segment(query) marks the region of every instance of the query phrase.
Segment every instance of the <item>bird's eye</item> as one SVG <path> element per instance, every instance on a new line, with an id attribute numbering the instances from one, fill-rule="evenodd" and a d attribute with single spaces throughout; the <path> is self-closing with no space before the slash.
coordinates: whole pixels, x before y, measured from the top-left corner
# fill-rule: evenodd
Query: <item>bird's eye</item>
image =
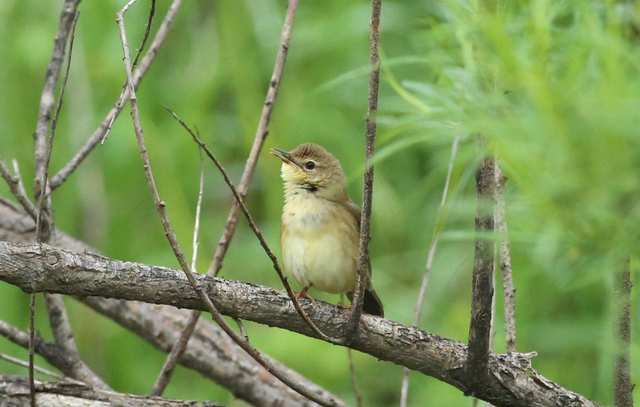
<path id="1" fill-rule="evenodd" d="M 309 170 L 313 170 L 314 169 L 316 165 L 315 162 L 311 161 L 307 161 L 305 164 L 305 168 Z"/>

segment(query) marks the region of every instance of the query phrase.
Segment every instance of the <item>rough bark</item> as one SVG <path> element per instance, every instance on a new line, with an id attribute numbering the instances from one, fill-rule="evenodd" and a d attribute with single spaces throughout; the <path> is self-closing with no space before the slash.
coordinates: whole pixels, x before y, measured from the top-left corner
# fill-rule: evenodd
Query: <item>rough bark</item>
<path id="1" fill-rule="evenodd" d="M 614 395 L 615 407 L 633 407 L 633 393 L 634 385 L 631 380 L 631 354 L 630 350 L 631 330 L 631 290 L 633 285 L 631 281 L 630 263 L 629 258 L 625 263 L 623 269 L 617 273 L 614 291 L 614 313 L 616 321 L 617 341 L 615 360 Z"/>
<path id="2" fill-rule="evenodd" d="M 493 277 L 495 265 L 495 241 L 488 234 L 494 232 L 494 210 L 496 181 L 495 176 L 495 160 L 491 158 L 485 158 L 476 174 L 476 200 L 475 231 L 481 235 L 476 237 L 473 272 L 473 292 L 471 310 L 471 321 L 469 335 L 469 356 L 465 367 L 469 380 L 469 389 L 472 394 L 483 390 L 489 378 L 489 362 L 491 335 L 492 305 L 494 292 L 493 283 Z"/>
<path id="3" fill-rule="evenodd" d="M 41 407 L 130 407 L 225 407 L 221 404 L 209 402 L 182 401 L 120 393 L 102 390 L 95 390 L 88 386 L 76 383 L 40 381 L 35 381 L 37 405 Z M 29 388 L 28 379 L 18 376 L 0 375 L 0 407 L 25 407 L 30 405 Z"/>
<path id="4" fill-rule="evenodd" d="M 172 305 L 182 308 L 203 309 L 203 305 L 181 271 L 167 268 L 110 259 L 92 254 L 79 254 L 43 245 L 0 243 L 0 280 L 13 284 L 28 292 L 46 291 L 70 295 L 108 297 Z M 378 317 L 364 315 L 352 348 L 381 359 L 401 365 L 439 379 L 467 393 L 469 378 L 464 367 L 468 354 L 466 345 L 416 328 L 406 326 Z M 554 383 L 538 374 L 530 365 L 528 356 L 521 354 L 489 355 L 489 373 L 485 387 L 476 391 L 473 395 L 497 406 L 597 406 L 593 402 Z M 236 281 L 199 276 L 194 276 L 221 312 L 226 315 L 313 336 L 313 332 L 298 315 L 285 294 L 271 288 Z M 315 306 L 305 302 L 307 312 L 324 332 L 336 337 L 343 337 L 350 312 L 316 300 Z"/>
<path id="5" fill-rule="evenodd" d="M 316 405 L 289 389 L 280 382 L 264 372 L 262 368 L 241 349 L 235 345 L 221 329 L 210 321 L 202 318 L 198 323 L 195 333 L 190 340 L 187 350 L 179 362 L 182 366 L 195 370 L 231 391 L 235 396 L 257 406 L 268 405 L 277 405 L 283 407 L 310 407 Z M 188 312 L 173 307 L 115 300 L 95 297 L 86 297 L 78 299 L 87 305 L 140 336 L 158 349 L 166 352 L 170 350 L 184 324 Z M 33 241 L 34 223 L 26 214 L 19 214 L 5 206 L 0 205 L 0 241 L 7 241 L 29 243 Z M 60 230 L 55 231 L 54 243 L 58 246 L 79 253 L 96 252 L 95 249 L 69 236 Z M 40 339 L 36 344 L 36 350 L 55 366 L 66 363 L 53 344 Z M 330 395 L 327 391 L 290 369 L 288 373 L 315 392 Z M 271 361 L 285 370 L 286 366 Z"/>

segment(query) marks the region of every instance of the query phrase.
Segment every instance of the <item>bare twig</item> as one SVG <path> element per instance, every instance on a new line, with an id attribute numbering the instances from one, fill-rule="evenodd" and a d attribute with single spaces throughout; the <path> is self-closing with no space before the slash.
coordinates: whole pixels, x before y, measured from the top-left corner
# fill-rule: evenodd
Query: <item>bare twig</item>
<path id="1" fill-rule="evenodd" d="M 224 168 L 210 150 L 177 114 L 165 106 L 165 108 L 180 124 L 191 135 L 193 139 L 213 162 L 221 173 L 225 181 L 229 187 L 237 203 L 240 207 L 246 218 L 250 227 L 258 239 L 265 252 L 272 262 L 273 266 L 285 288 L 296 310 L 303 319 L 316 334 L 324 340 L 334 343 L 340 343 L 338 339 L 329 337 L 319 330 L 300 305 L 298 300 L 280 266 L 276 257 L 272 252 L 262 234 L 257 227 L 243 201 Z"/>
<path id="2" fill-rule="evenodd" d="M 243 338 L 245 341 L 249 342 L 249 337 L 245 327 L 241 319 L 237 318 L 233 318 L 237 325 Z"/>
<path id="3" fill-rule="evenodd" d="M 64 101 L 64 95 L 69 75 L 73 52 L 73 47 L 79 12 L 76 12 L 72 24 L 69 43 L 69 51 L 67 55 L 67 66 L 63 81 L 46 147 L 46 154 L 44 158 L 44 165 L 40 166 L 36 161 L 36 167 L 41 177 L 39 181 L 41 186 L 39 192 L 35 236 L 38 243 L 49 241 L 53 228 L 53 221 L 48 184 L 48 176 L 53 144 L 59 115 Z M 108 389 L 107 385 L 85 365 L 80 356 L 74 340 L 72 331 L 64 303 L 60 295 L 45 293 L 45 300 L 51 327 L 57 346 L 65 353 L 70 363 L 69 369 L 74 372 L 74 377 L 80 378 L 85 382 L 97 388 Z M 30 324 L 30 340 L 34 339 Z M 32 319 L 36 310 L 32 310 L 30 314 Z M 32 308 L 36 301 L 32 297 Z M 32 342 L 29 350 L 33 349 Z"/>
<path id="4" fill-rule="evenodd" d="M 56 175 L 51 178 L 50 185 L 51 190 L 54 190 L 64 183 L 68 177 L 72 174 L 101 140 L 115 119 L 120 113 L 124 106 L 124 100 L 129 97 L 128 87 L 124 87 L 115 105 L 109 112 L 105 118 L 80 150 Z M 148 50 L 140 63 L 133 76 L 133 82 L 136 89 L 148 71 L 169 32 L 175 17 L 183 0 L 174 0 L 154 37 L 154 38 Z"/>
<path id="5" fill-rule="evenodd" d="M 281 84 L 290 43 L 293 25 L 299 0 L 289 0 L 281 36 L 280 43 L 263 108 L 255 136 L 254 142 L 237 189 L 240 196 L 244 199 L 248 193 L 264 142 L 269 133 L 269 123 L 275 104 L 279 88 Z M 225 225 L 224 231 L 218 244 L 211 264 L 208 271 L 209 275 L 216 276 L 222 266 L 223 261 L 236 229 L 241 208 L 235 203 L 232 207 Z"/>
<path id="6" fill-rule="evenodd" d="M 631 290 L 633 286 L 631 281 L 630 264 L 630 259 L 627 259 L 621 271 L 617 272 L 614 291 L 614 311 L 613 315 L 616 320 L 616 342 L 614 392 L 614 401 L 616 407 L 633 407 L 633 390 L 635 386 L 631 381 L 631 359 L 630 350 L 631 328 Z"/>
<path id="7" fill-rule="evenodd" d="M 58 373 L 56 373 L 38 366 L 33 365 L 34 370 L 39 373 L 61 380 L 73 383 L 82 384 L 84 383 L 64 376 Z M 29 363 L 16 358 L 11 357 L 11 356 L 0 353 L 0 358 L 8 362 L 22 367 L 29 368 Z"/>
<path id="8" fill-rule="evenodd" d="M 19 212 L 20 213 L 24 212 L 23 208 L 12 201 L 1 196 L 0 197 L 0 205 L 3 205 L 9 208 L 15 212 Z"/>
<path id="9" fill-rule="evenodd" d="M 51 120 L 51 113 L 54 106 L 54 96 L 55 88 L 63 61 L 66 46 L 78 5 L 81 0 L 65 0 L 61 13 L 59 29 L 55 37 L 53 55 L 46 72 L 45 81 L 40 103 L 37 126 L 34 134 L 35 148 L 35 183 L 34 187 L 36 198 L 45 191 L 45 186 L 39 183 L 45 178 L 43 176 L 47 151 L 47 140 L 46 138 Z"/>
<path id="10" fill-rule="evenodd" d="M 488 368 L 490 348 L 491 320 L 492 299 L 494 294 L 493 283 L 493 276 L 495 265 L 495 239 L 485 236 L 476 236 L 473 275 L 473 292 L 471 310 L 471 321 L 469 335 L 469 353 L 465 367 L 469 381 L 468 385 L 470 395 L 482 390 L 483 385 L 488 381 Z M 480 234 L 486 234 L 494 231 L 494 213 L 496 180 L 495 173 L 495 159 L 491 157 L 484 159 L 476 174 L 476 207 L 475 224 L 476 232 Z"/>
<path id="11" fill-rule="evenodd" d="M 447 174 L 443 191 L 442 197 L 436 218 L 435 224 L 435 228 L 421 285 L 414 313 L 413 326 L 417 327 L 420 319 L 429 279 L 440 234 L 442 230 L 443 218 L 444 209 L 452 176 L 454 164 L 460 139 L 460 135 L 455 135 L 452 145 Z M 409 369 L 404 368 L 403 377 L 401 388 L 401 396 L 400 407 L 406 407 L 407 405 L 409 382 Z"/>
<path id="12" fill-rule="evenodd" d="M 505 183 L 507 179 L 501 171 L 498 160 L 496 158 L 496 197 L 495 224 L 499 239 L 499 263 L 503 288 L 504 306 L 505 335 L 507 352 L 516 352 L 516 335 L 515 312 L 515 295 L 516 291 L 514 286 L 512 274 L 510 250 L 510 245 L 507 233 L 508 232 L 506 214 Z"/>
<path id="13" fill-rule="evenodd" d="M 73 361 L 70 360 L 68 354 L 58 345 L 43 339 L 34 332 L 34 352 L 40 355 L 49 363 L 64 373 L 68 380 L 85 383 L 80 377 L 76 376 L 73 367 Z M 6 338 L 19 346 L 29 349 L 30 343 L 30 332 L 25 332 L 1 320 L 0 321 L 0 335 Z"/>
<path id="14" fill-rule="evenodd" d="M 353 392 L 356 399 L 357 407 L 364 407 L 364 404 L 361 392 L 357 381 L 357 377 L 355 369 L 355 365 L 353 357 L 353 353 L 352 349 L 348 348 L 347 347 L 347 351 L 349 367 Z"/>
<path id="15" fill-rule="evenodd" d="M 136 68 L 139 58 L 143 51 L 149 36 L 152 23 L 155 12 L 156 0 L 151 0 L 151 4 L 150 9 L 148 20 L 143 38 L 140 46 L 137 51 L 132 64 L 132 72 Z M 100 143 L 104 144 L 107 139 L 113 124 L 118 114 L 112 116 L 108 124 Z M 116 106 L 124 106 L 124 100 L 126 99 L 125 92 L 127 88 L 127 83 L 126 78 L 122 87 L 123 89 L 119 99 Z"/>
<path id="16" fill-rule="evenodd" d="M 198 243 L 198 239 L 200 224 L 200 220 L 203 197 L 204 185 L 204 161 L 201 149 L 199 152 L 200 158 L 200 169 L 199 188 L 194 225 L 194 229 L 192 245 L 192 254 L 191 269 L 196 273 L 196 267 L 198 251 L 199 244 Z"/>
<path id="17" fill-rule="evenodd" d="M 380 69 L 379 62 L 379 31 L 381 7 L 381 0 L 372 0 L 372 11 L 370 25 L 370 67 L 368 101 L 368 105 L 366 121 L 366 137 L 364 187 L 360 229 L 358 272 L 354 291 L 352 306 L 352 315 L 347 326 L 348 340 L 352 340 L 357 331 L 357 327 L 362 313 L 362 308 L 367 277 L 371 272 L 371 265 L 369 255 L 370 227 L 374 176 L 374 168 L 371 161 L 375 152 L 375 142 L 377 126 L 377 117 L 379 78 Z"/>
<path id="18" fill-rule="evenodd" d="M 132 70 L 135 70 L 139 61 L 139 59 L 146 45 L 147 41 L 149 37 L 152 24 L 155 13 L 156 0 L 151 0 L 151 3 L 149 15 L 142 41 L 140 46 L 137 51 L 132 64 Z M 126 83 L 122 86 L 126 88 Z"/>
<path id="19" fill-rule="evenodd" d="M 154 179 L 144 139 L 143 131 L 140 122 L 136 96 L 131 71 L 131 64 L 124 23 L 124 14 L 135 0 L 131 0 L 118 14 L 117 21 L 120 28 L 120 34 L 124 56 L 124 63 L 130 94 L 131 113 L 136 137 L 143 162 L 145 173 L 154 202 L 174 254 L 190 284 L 214 319 L 227 334 L 243 349 L 274 376 L 297 392 L 318 403 L 325 406 L 334 406 L 338 404 L 335 399 L 327 398 L 313 393 L 262 357 L 259 351 L 243 339 L 226 321 L 216 308 L 211 300 L 200 286 L 191 272 L 170 222 L 165 208 L 166 204 L 161 200 Z M 211 154 L 206 148 L 207 155 Z"/>
<path id="20" fill-rule="evenodd" d="M 35 367 L 34 363 L 35 353 L 35 316 L 36 298 L 36 294 L 32 293 L 30 296 L 29 315 L 30 315 L 29 322 L 28 344 L 29 356 L 28 363 L 30 398 L 31 407 L 36 407 L 35 392 L 35 376 L 34 371 Z"/>
<path id="21" fill-rule="evenodd" d="M 152 389 L 151 396 L 161 396 L 163 392 L 166 388 L 170 381 L 174 370 L 178 363 L 180 358 L 186 349 L 190 337 L 195 329 L 197 320 L 192 323 L 190 319 L 188 324 L 181 334 L 179 340 L 175 343 L 164 364 Z M 199 190 L 197 202 L 192 246 L 193 246 L 191 266 L 191 271 L 196 272 L 196 266 L 198 250 L 198 238 L 200 222 L 200 216 L 203 197 L 204 181 L 204 162 L 201 149 L 200 151 L 200 171 Z M 200 311 L 193 311 L 191 317 L 195 314 L 200 315 Z M 184 332 L 189 332 L 189 335 L 185 335 Z"/>
<path id="22" fill-rule="evenodd" d="M 15 176 L 11 175 L 10 171 L 0 156 L 0 174 L 4 179 L 8 186 L 11 192 L 31 218 L 35 220 L 37 217 L 37 210 L 34 204 L 29 199 L 27 196 L 22 183 L 17 165 L 17 161 L 14 161 L 14 170 L 16 174 Z"/>
<path id="23" fill-rule="evenodd" d="M 36 189 L 36 197 L 38 200 L 36 223 L 36 239 L 38 242 L 47 241 L 53 228 L 53 219 L 51 211 L 51 203 L 48 194 L 48 177 L 54 138 L 60 113 L 64 100 L 64 95 L 69 75 L 72 58 L 74 39 L 75 41 L 75 32 L 80 12 L 75 13 L 72 25 L 69 44 L 69 51 L 67 55 L 67 65 L 56 107 L 54 116 L 46 145 L 46 154 L 44 164 L 40 169 L 41 178 L 40 183 L 41 187 L 39 195 Z M 38 172 L 39 165 L 36 158 L 36 172 Z M 43 219 L 43 213 L 45 213 L 45 217 Z"/>
<path id="24" fill-rule="evenodd" d="M 290 42 L 293 24 L 299 0 L 289 0 L 277 55 L 269 86 L 251 151 L 248 158 L 237 190 L 243 200 L 247 196 L 251 182 L 257 166 L 259 155 L 269 131 L 268 129 L 272 112 L 275 106 L 277 95 L 282 79 Z M 240 213 L 240 207 L 234 201 L 227 219 L 223 233 L 218 243 L 211 263 L 208 270 L 208 275 L 217 276 L 222 266 L 223 261 L 236 230 Z M 191 334 L 200 316 L 199 311 L 194 311 L 189 319 L 189 323 L 182 332 L 180 340 L 173 347 L 185 347 Z M 177 363 L 177 355 L 181 354 L 181 349 L 173 349 L 165 363 L 166 369 L 173 370 Z"/>

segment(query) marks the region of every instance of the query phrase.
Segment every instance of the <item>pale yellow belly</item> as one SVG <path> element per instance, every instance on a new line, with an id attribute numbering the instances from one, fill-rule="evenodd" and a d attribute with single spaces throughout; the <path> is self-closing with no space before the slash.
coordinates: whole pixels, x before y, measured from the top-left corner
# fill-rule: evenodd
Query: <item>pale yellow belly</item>
<path id="1" fill-rule="evenodd" d="M 296 202 L 285 204 L 283 215 L 283 228 L 281 239 L 284 269 L 287 276 L 292 277 L 303 287 L 311 285 L 319 290 L 331 293 L 345 293 L 353 290 L 356 275 L 358 252 L 358 237 L 357 222 L 347 213 L 341 213 L 340 208 L 334 204 L 322 202 L 315 203 L 305 202 L 302 207 Z"/>

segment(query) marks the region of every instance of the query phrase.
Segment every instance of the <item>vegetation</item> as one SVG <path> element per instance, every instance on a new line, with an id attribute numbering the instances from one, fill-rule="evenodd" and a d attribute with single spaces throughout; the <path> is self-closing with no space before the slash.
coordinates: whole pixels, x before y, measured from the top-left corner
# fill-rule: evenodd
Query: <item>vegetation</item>
<path id="1" fill-rule="evenodd" d="M 629 255 L 636 280 L 640 238 L 640 4 L 629 2 L 574 0 L 501 1 L 495 13 L 483 12 L 473 0 L 418 1 L 384 0 L 382 12 L 381 44 L 383 52 L 371 248 L 375 286 L 389 318 L 410 325 L 433 231 L 438 226 L 442 230 L 420 326 L 426 330 L 466 343 L 469 327 L 474 236 L 474 173 L 480 160 L 474 137 L 480 132 L 500 158 L 507 181 L 507 209 L 517 303 L 518 351 L 538 351 L 532 365 L 551 380 L 601 403 L 613 404 L 613 331 L 611 300 L 615 274 Z M 185 1 L 161 52 L 137 92 L 146 141 L 157 182 L 182 246 L 190 248 L 198 188 L 199 163 L 197 146 L 163 108 L 165 104 L 198 129 L 234 180 L 238 180 L 252 143 L 278 44 L 286 2 L 281 0 Z M 361 200 L 367 85 L 369 1 L 301 1 L 293 33 L 289 57 L 266 145 L 288 150 L 306 141 L 320 143 L 340 159 L 348 176 L 351 197 Z M 52 197 L 57 226 L 113 258 L 177 267 L 147 189 L 128 109 L 114 124 L 108 139 Z M 51 55 L 61 2 L 0 2 L 0 144 L 3 159 L 17 158 L 29 192 L 33 175 L 33 135 L 45 70 Z M 54 173 L 74 155 L 116 101 L 125 77 L 115 16 L 122 2 L 82 2 L 71 71 L 52 155 Z M 139 338 L 73 301 L 67 301 L 80 351 L 87 363 L 117 391 L 148 394 L 166 357 Z M 353 404 L 346 350 L 294 334 L 246 323 L 253 344 Z M 279 162 L 264 151 L 246 203 L 270 245 L 278 249 L 282 188 Z M 222 270 L 221 276 L 280 288 L 279 278 L 243 218 Z M 213 166 L 207 166 L 198 269 L 205 273 L 234 198 Z M 403 369 L 356 353 L 356 367 L 366 406 L 397 405 Z M 412 372 L 409 405 L 465 405 L 471 401 L 453 387 Z M 208 399 L 240 407 L 229 392 L 179 367 L 166 397 Z M 0 284 L 0 319 L 27 329 L 29 297 L 8 284 Z M 435 224 L 452 142 L 456 134 L 462 137 L 443 223 Z M 147 2 L 140 2 L 126 16 L 130 43 L 139 43 L 148 14 Z M 632 377 L 640 377 L 638 290 L 632 296 Z M 495 352 L 505 351 L 500 292 L 498 288 Z M 43 336 L 50 337 L 44 305 L 39 303 L 36 326 Z M 0 352 L 26 359 L 26 351 L 0 339 Z M 0 372 L 25 374 L 24 370 L 0 360 Z M 158 2 L 156 16 L 163 15 L 169 2 Z M 339 298 L 312 292 L 316 296 L 336 303 Z M 0 195 L 9 197 L 8 188 L 1 184 Z"/>

